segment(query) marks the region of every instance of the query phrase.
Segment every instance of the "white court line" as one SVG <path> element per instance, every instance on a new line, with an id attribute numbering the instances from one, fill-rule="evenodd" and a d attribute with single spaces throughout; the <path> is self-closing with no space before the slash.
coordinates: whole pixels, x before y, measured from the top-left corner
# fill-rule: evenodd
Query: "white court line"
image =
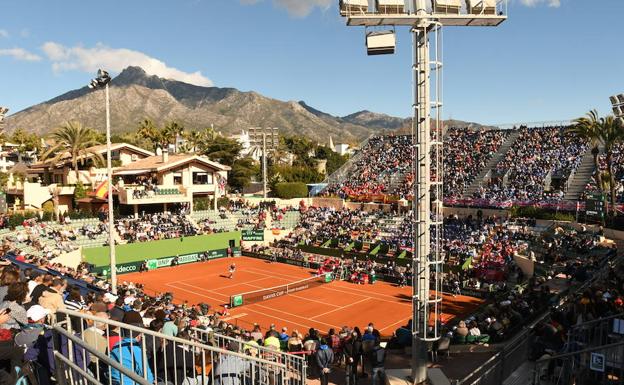
<path id="1" fill-rule="evenodd" d="M 342 306 L 341 306 L 336 309 L 322 313 L 313 317 L 311 317 L 311 319 L 315 319 L 322 316 L 338 311 L 357 304 L 361 303 L 370 299 L 372 298 L 364 298 L 364 299 Z"/>
<path id="2" fill-rule="evenodd" d="M 413 317 L 411 316 L 410 316 L 406 318 L 389 325 L 384 327 L 384 328 L 378 330 L 381 332 L 387 329 L 392 327 L 403 323 L 407 321 Z"/>
<path id="3" fill-rule="evenodd" d="M 380 296 L 394 299 L 395 300 L 391 302 L 396 302 L 397 300 L 396 296 L 380 293 L 372 292 L 372 293 L 364 290 L 353 288 L 348 288 L 342 287 L 344 293 L 348 293 L 344 290 L 349 290 L 357 292 L 358 293 L 351 292 L 351 294 L 355 295 L 364 296 L 376 299 L 378 299 L 377 296 Z M 288 276 L 283 274 L 275 273 L 275 275 L 280 275 L 280 276 L 292 278 L 292 276 Z M 256 270 L 255 268 L 245 268 L 247 269 Z M 321 286 L 325 288 L 326 288 L 326 285 Z M 338 290 L 333 288 L 330 290 Z M 270 275 L 266 276 L 270 277 Z"/>
<path id="4" fill-rule="evenodd" d="M 229 295 L 223 294 L 217 291 L 212 290 L 203 288 L 198 286 L 193 285 L 179 281 L 177 284 L 186 286 L 209 293 L 225 297 L 229 299 L 230 297 Z"/>
<path id="5" fill-rule="evenodd" d="M 254 304 L 246 306 L 246 311 L 254 313 L 265 316 L 278 321 L 283 321 L 294 325 L 298 325 L 308 329 L 312 327 L 312 326 L 298 322 L 292 321 L 279 316 L 279 318 L 274 315 L 263 312 L 249 307 L 256 305 Z M 178 287 L 172 284 L 166 284 L 166 285 L 174 288 L 180 290 L 197 295 L 201 297 L 210 299 L 218 301 L 222 301 L 216 298 L 193 291 L 186 289 Z M 313 321 L 316 323 L 326 325 L 330 325 L 325 323 L 318 321 Z M 293 314 L 295 316 L 298 318 L 305 318 L 303 317 L 299 317 Z M 289 314 L 291 313 L 281 312 L 285 314 Z M 338 327 L 334 325 L 331 325 L 330 326 Z M 269 308 L 269 310 L 275 310 L 270 308 Z"/>
<path id="6" fill-rule="evenodd" d="M 400 299 L 390 300 L 373 296 L 366 296 L 362 294 L 357 294 L 349 291 L 339 289 L 334 287 L 329 287 L 326 285 L 322 285 L 324 286 L 320 286 L 321 289 L 333 291 L 352 295 L 364 297 L 372 299 L 377 301 L 381 301 L 390 303 L 402 306 L 406 306 L 411 307 L 412 305 L 410 304 L 402 303 L 401 304 Z"/>
<path id="7" fill-rule="evenodd" d="M 255 303 L 256 304 L 247 305 L 247 307 L 252 306 L 256 306 L 260 307 L 276 312 L 282 313 L 292 317 L 310 320 L 311 318 L 303 316 L 300 316 L 296 314 L 265 306 Z M 341 328 L 343 326 L 340 326 L 320 321 L 314 320 L 314 322 L 325 325 L 330 326 L 337 328 Z M 271 316 L 274 317 L 276 316 Z"/>
<path id="8" fill-rule="evenodd" d="M 244 317 L 248 315 L 247 313 L 240 313 L 229 317 L 223 318 L 219 318 L 224 321 L 228 321 L 230 320 Z"/>
<path id="9" fill-rule="evenodd" d="M 299 296 L 295 294 L 290 294 L 285 294 L 285 296 L 287 296 L 292 297 L 308 301 L 322 304 L 328 306 L 337 307 L 335 308 L 339 308 L 342 306 L 338 305 L 331 304 L 324 302 L 320 301 L 309 298 Z M 245 283 L 245 285 L 261 289 L 263 289 L 262 287 Z"/>
<path id="10" fill-rule="evenodd" d="M 194 294 L 217 301 L 218 301 L 221 305 L 223 300 L 213 297 L 207 295 L 199 294 L 195 291 L 193 291 L 179 287 L 171 283 L 170 283 L 165 284 L 165 285 L 173 288 L 179 290 L 186 291 L 186 292 Z"/>
<path id="11" fill-rule="evenodd" d="M 299 277 L 293 277 L 293 275 L 284 274 L 280 273 L 271 273 L 267 274 L 267 272 L 261 270 L 256 268 L 250 267 L 245 267 L 245 271 L 251 270 L 253 271 L 257 271 L 259 272 L 255 274 L 263 274 L 268 277 L 273 277 L 278 276 L 286 278 L 290 280 L 298 278 Z M 305 279 L 305 277 L 304 277 L 300 279 Z"/>

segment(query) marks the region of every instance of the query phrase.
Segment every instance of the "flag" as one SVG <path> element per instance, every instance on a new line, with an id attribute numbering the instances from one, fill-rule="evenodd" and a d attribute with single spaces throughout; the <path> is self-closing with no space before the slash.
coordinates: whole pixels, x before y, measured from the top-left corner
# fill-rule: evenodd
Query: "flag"
<path id="1" fill-rule="evenodd" d="M 220 193 L 225 193 L 225 186 L 227 181 L 226 180 L 223 176 L 219 175 L 218 176 L 218 185 Z"/>
<path id="2" fill-rule="evenodd" d="M 106 179 L 96 188 L 95 192 L 95 196 L 100 199 L 104 199 L 108 196 L 108 192 L 109 188 L 108 179 Z"/>

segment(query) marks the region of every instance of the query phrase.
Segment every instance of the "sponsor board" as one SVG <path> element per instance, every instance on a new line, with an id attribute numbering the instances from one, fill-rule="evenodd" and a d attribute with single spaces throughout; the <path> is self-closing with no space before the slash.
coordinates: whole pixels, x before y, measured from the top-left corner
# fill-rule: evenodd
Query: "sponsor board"
<path id="1" fill-rule="evenodd" d="M 241 236 L 243 241 L 253 241 L 257 242 L 264 241 L 264 230 L 243 229 L 241 232 Z"/>
<path id="2" fill-rule="evenodd" d="M 152 270 L 165 267 L 170 267 L 175 256 L 163 258 L 147 260 L 147 264 L 148 270 Z M 117 270 L 117 274 L 124 274 L 138 272 L 143 261 L 131 262 L 133 263 L 120 264 L 116 266 Z M 186 264 L 200 261 L 203 254 L 203 253 L 195 253 L 178 256 L 178 264 Z M 206 251 L 207 257 L 209 259 L 215 259 L 227 257 L 227 249 L 221 249 L 217 250 Z M 110 276 L 110 266 L 101 266 L 95 268 L 93 272 L 100 275 L 106 276 Z M 240 248 L 233 249 L 234 255 L 240 255 Z"/>

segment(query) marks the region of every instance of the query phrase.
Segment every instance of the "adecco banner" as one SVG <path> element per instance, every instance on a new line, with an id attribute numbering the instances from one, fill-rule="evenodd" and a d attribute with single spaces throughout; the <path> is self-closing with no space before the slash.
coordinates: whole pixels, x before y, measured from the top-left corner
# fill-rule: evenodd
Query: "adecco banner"
<path id="1" fill-rule="evenodd" d="M 169 257 L 165 258 L 148 260 L 147 265 L 148 270 L 152 270 L 164 267 L 170 267 L 172 262 L 175 257 Z M 138 272 L 143 262 L 139 261 L 140 262 L 135 262 L 117 265 L 117 274 L 124 274 Z M 194 253 L 185 255 L 178 256 L 178 264 L 186 264 L 200 261 L 202 256 L 205 253 Z M 218 250 L 206 251 L 207 259 L 215 259 L 227 257 L 227 249 L 222 249 Z M 106 276 L 110 275 L 109 267 L 107 266 L 95 268 L 94 273 Z M 234 255 L 240 255 L 240 249 L 236 247 L 233 251 Z"/>
<path id="2" fill-rule="evenodd" d="M 138 272 L 140 267 L 143 262 L 133 262 L 131 263 L 119 264 L 116 266 L 117 274 L 125 274 L 129 273 Z M 106 276 L 110 276 L 110 266 L 103 266 L 94 268 L 94 273 L 99 275 Z"/>

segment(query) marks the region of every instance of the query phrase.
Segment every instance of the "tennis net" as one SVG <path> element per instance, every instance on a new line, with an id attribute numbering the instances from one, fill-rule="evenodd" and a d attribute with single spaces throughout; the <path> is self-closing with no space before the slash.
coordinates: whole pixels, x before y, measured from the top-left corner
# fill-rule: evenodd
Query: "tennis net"
<path id="1" fill-rule="evenodd" d="M 280 297 L 289 294 L 313 288 L 332 281 L 331 275 L 330 273 L 321 275 L 282 285 L 237 294 L 230 296 L 230 306 L 235 307 L 264 301 Z"/>

